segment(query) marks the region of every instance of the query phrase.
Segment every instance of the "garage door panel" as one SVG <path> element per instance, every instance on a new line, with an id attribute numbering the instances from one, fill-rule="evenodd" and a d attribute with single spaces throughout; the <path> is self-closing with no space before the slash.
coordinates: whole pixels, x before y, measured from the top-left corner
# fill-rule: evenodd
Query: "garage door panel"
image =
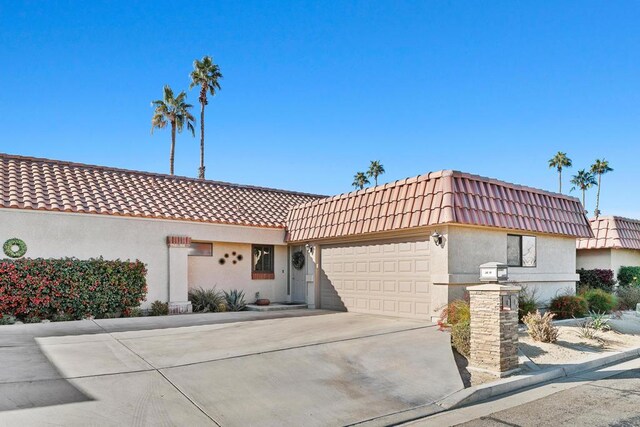
<path id="1" fill-rule="evenodd" d="M 321 247 L 321 268 L 322 266 L 320 301 L 320 308 L 368 313 L 373 313 L 413 318 L 430 319 L 430 288 L 431 284 L 429 262 L 429 240 L 403 240 L 353 244 L 349 245 Z"/>

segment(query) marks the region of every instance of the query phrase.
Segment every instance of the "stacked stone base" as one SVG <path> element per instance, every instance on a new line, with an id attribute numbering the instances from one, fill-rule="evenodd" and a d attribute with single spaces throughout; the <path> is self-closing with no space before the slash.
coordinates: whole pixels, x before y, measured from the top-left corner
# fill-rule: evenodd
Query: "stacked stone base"
<path id="1" fill-rule="evenodd" d="M 510 298 L 518 293 L 519 288 L 511 286 L 493 285 L 482 285 L 469 288 L 471 316 L 470 328 L 471 332 L 469 369 L 487 372 L 500 377 L 505 376 L 518 370 L 518 311 L 517 306 L 506 309 L 502 307 L 502 296 Z"/>

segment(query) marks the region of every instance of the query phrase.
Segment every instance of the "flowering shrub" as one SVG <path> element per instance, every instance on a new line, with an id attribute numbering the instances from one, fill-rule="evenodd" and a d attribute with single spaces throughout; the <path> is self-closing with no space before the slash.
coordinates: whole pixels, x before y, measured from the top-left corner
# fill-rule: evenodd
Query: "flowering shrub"
<path id="1" fill-rule="evenodd" d="M 445 306 L 442 310 L 438 324 L 441 330 L 452 326 L 460 322 L 466 321 L 470 322 L 470 306 L 468 301 L 462 300 L 454 300 Z"/>
<path id="2" fill-rule="evenodd" d="M 110 261 L 100 259 L 79 260 L 65 257 L 65 259 L 32 259 L 0 260 L 0 316 L 5 315 L 14 316 L 20 320 L 68 318 L 81 319 L 88 316 L 103 317 L 110 314 L 126 312 L 127 308 L 138 306 L 144 299 L 147 291 L 146 282 L 146 266 L 140 261 L 131 262 L 118 260 Z"/>
<path id="3" fill-rule="evenodd" d="M 578 286 L 581 289 L 600 289 L 611 292 L 616 282 L 613 271 L 609 269 L 592 269 L 588 270 L 584 269 L 580 269 L 576 271 L 580 275 L 580 280 Z"/>
<path id="4" fill-rule="evenodd" d="M 565 319 L 585 317 L 588 312 L 588 303 L 583 297 L 571 295 L 560 295 L 551 300 L 549 309 L 551 313 L 555 314 L 558 319 Z"/>

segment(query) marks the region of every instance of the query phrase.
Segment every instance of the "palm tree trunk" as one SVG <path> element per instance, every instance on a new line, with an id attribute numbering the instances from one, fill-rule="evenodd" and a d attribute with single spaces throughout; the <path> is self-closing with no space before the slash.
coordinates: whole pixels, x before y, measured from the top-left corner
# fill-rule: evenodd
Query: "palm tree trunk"
<path id="1" fill-rule="evenodd" d="M 204 153 L 204 139 L 205 125 L 204 121 L 205 107 L 205 103 L 201 101 L 201 129 L 200 152 L 200 160 L 199 179 L 205 179 Z"/>
<path id="2" fill-rule="evenodd" d="M 600 197 L 601 181 L 601 174 L 598 174 L 598 183 L 597 196 L 595 214 L 596 220 L 598 217 L 600 212 L 599 211 L 599 201 Z"/>
<path id="3" fill-rule="evenodd" d="M 377 176 L 374 176 L 375 186 L 377 186 L 378 185 Z"/>
<path id="4" fill-rule="evenodd" d="M 587 212 L 585 199 L 586 189 L 582 189 L 582 199 L 583 209 Z"/>
<path id="5" fill-rule="evenodd" d="M 562 173 L 561 169 L 557 172 L 559 172 L 559 193 L 562 193 Z"/>
<path id="6" fill-rule="evenodd" d="M 171 124 L 172 127 L 171 132 L 172 143 L 171 141 L 170 160 L 170 175 L 174 175 L 174 165 L 175 149 L 176 129 L 176 125 L 173 121 Z"/>

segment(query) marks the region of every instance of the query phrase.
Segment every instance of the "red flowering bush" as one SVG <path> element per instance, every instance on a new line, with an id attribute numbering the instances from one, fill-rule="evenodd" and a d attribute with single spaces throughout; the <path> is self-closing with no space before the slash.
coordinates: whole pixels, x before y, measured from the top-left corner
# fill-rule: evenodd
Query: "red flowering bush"
<path id="1" fill-rule="evenodd" d="M 586 316 L 589 308 L 587 300 L 583 296 L 567 295 L 561 295 L 551 299 L 549 310 L 551 313 L 555 314 L 557 319 L 581 318 Z"/>
<path id="2" fill-rule="evenodd" d="M 88 316 L 103 317 L 108 314 L 125 313 L 131 307 L 138 306 L 145 298 L 147 290 L 145 265 L 139 261 L 132 262 L 119 260 L 109 261 L 98 259 L 81 260 L 67 258 L 63 259 L 30 259 L 0 260 L 0 317 L 4 315 L 14 316 L 20 320 L 68 318 L 81 319 Z"/>

